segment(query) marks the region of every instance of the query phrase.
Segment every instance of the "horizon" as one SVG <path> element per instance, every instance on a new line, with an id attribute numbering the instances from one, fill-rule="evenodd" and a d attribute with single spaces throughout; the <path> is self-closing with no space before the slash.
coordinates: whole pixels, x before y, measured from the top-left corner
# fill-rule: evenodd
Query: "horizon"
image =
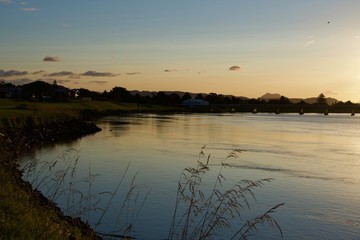
<path id="1" fill-rule="evenodd" d="M 213 93 L 220 95 L 226 96 L 230 96 L 248 99 L 261 99 L 268 100 L 279 99 L 282 97 L 288 98 L 290 100 L 301 100 L 314 99 L 318 97 L 318 94 L 317 96 L 305 97 L 290 97 L 283 95 L 279 93 L 271 93 L 267 92 L 257 97 L 253 97 L 253 98 L 242 95 L 238 95 L 224 94 L 213 92 L 209 93 L 201 92 L 190 92 L 175 90 L 168 90 L 152 91 L 133 89 L 132 90 L 126 89 L 128 91 L 132 93 L 134 92 L 143 93 L 154 93 L 163 92 L 167 94 L 173 93 L 180 94 L 180 98 L 183 94 L 189 93 L 194 99 L 194 95 L 200 94 L 205 96 L 210 94 Z M 59 86 L 65 87 L 69 90 L 85 89 L 87 89 L 82 87 L 76 88 L 71 88 L 64 86 L 66 85 L 59 84 L 53 82 L 52 84 L 57 84 Z M 331 97 L 325 96 L 326 99 L 331 99 L 342 102 L 346 102 L 348 101 L 344 101 Z M 25 85 L 31 83 L 33 83 L 40 80 L 37 80 L 23 84 Z M 93 91 L 99 93 L 97 94 L 101 94 L 104 92 L 98 91 Z M 24 85 L 14 85 L 17 87 L 21 87 Z M 355 104 L 360 104 L 360 102 L 351 102 Z M 277 95 L 273 97 L 271 96 L 266 96 L 268 95 Z M 3 83 L 12 83 L 8 81 Z M 44 82 L 50 84 L 52 83 L 49 82 Z M 122 87 L 120 86 L 114 86 L 117 87 Z M 0 82 L 0 87 L 1 85 L 1 80 Z"/>
<path id="2" fill-rule="evenodd" d="M 338 1 L 334 0 L 325 0 L 293 2 L 263 1 L 235 1 L 217 2 L 201 0 L 197 1 L 168 2 L 164 0 L 148 1 L 120 1 L 112 0 L 82 3 L 77 1 L 44 2 L 30 1 L 0 0 L 0 25 L 2 32 L 0 39 L 0 79 L 19 85 L 36 80 L 51 82 L 55 80 L 60 84 L 70 88 L 82 87 L 99 92 L 108 91 L 117 85 L 132 91 L 176 91 L 196 93 L 210 93 L 257 98 L 268 92 L 278 93 L 289 98 L 303 98 L 316 97 L 321 93 L 344 102 L 349 100 L 355 103 L 359 103 L 360 75 L 360 17 L 357 12 L 360 6 L 360 2 L 353 0 Z"/>

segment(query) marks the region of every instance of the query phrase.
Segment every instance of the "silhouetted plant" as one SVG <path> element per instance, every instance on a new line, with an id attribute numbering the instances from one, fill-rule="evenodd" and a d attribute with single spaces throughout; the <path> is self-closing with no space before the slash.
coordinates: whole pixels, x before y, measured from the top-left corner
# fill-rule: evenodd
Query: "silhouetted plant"
<path id="1" fill-rule="evenodd" d="M 210 155 L 204 160 L 205 155 L 202 147 L 196 168 L 185 168 L 179 181 L 172 222 L 168 234 L 168 239 L 210 239 L 215 238 L 220 230 L 231 228 L 234 219 L 240 219 L 242 210 L 251 208 L 247 197 L 255 198 L 254 189 L 261 187 L 267 182 L 273 179 L 263 179 L 256 181 L 246 180 L 242 180 L 230 188 L 223 190 L 226 179 L 222 172 L 224 168 L 231 167 L 226 161 L 230 158 L 237 158 L 241 150 L 235 150 L 228 155 L 225 160 L 221 162 L 221 166 L 216 178 L 214 185 L 211 191 L 207 193 L 200 189 L 204 176 L 210 169 L 209 165 Z M 278 204 L 263 214 L 245 222 L 231 237 L 231 239 L 247 239 L 248 235 L 254 231 L 259 224 L 268 224 L 278 229 L 282 237 L 282 232 L 280 226 L 270 214 L 284 204 Z M 181 209 L 185 209 L 182 214 Z"/>
<path id="2" fill-rule="evenodd" d="M 96 231 L 101 224 L 106 215 L 111 212 L 117 211 L 117 215 L 114 220 L 114 230 L 108 233 L 96 232 L 103 236 L 115 238 L 122 237 L 130 238 L 132 231 L 147 198 L 149 192 L 142 198 L 135 183 L 136 174 L 132 179 L 129 189 L 122 193 L 122 201 L 115 203 L 115 198 L 120 192 L 120 186 L 124 185 L 124 181 L 127 177 L 127 173 L 131 164 L 129 163 L 122 174 L 118 183 L 113 191 L 94 192 L 93 188 L 94 182 L 98 174 L 92 174 L 90 166 L 87 179 L 78 179 L 77 172 L 77 167 L 79 159 L 78 151 L 74 149 L 68 149 L 61 154 L 52 161 L 30 162 L 22 166 L 25 178 L 30 180 L 33 187 L 41 191 L 50 201 L 57 202 L 61 197 L 64 204 L 63 208 L 63 212 L 73 218 L 80 218 L 86 222 L 94 222 L 93 229 Z M 104 195 L 109 195 L 108 199 L 105 203 L 101 201 Z M 97 219 L 91 214 L 94 212 L 101 212 Z M 77 186 L 85 182 L 87 184 L 87 188 Z"/>

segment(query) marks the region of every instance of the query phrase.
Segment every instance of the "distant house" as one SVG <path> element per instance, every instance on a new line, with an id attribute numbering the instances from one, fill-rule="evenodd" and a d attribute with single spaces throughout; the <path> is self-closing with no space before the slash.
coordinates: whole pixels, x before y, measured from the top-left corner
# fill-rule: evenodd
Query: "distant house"
<path id="1" fill-rule="evenodd" d="M 193 107 L 198 106 L 208 106 L 209 104 L 209 102 L 204 100 L 198 99 L 186 99 L 188 100 L 184 100 L 182 103 L 183 106 Z"/>

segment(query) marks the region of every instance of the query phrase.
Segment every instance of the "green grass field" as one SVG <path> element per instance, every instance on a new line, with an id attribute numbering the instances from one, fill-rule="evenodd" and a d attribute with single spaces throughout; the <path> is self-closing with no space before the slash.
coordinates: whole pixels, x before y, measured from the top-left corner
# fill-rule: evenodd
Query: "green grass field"
<path id="1" fill-rule="evenodd" d="M 4 99 L 0 99 L 0 127 L 19 127 L 23 126 L 29 122 L 36 125 L 38 124 L 57 121 L 61 121 L 74 118 L 80 118 L 81 112 L 90 111 L 100 113 L 111 111 L 136 112 L 146 111 L 161 112 L 173 109 L 171 108 L 160 106 L 153 106 L 141 107 L 133 103 L 121 103 L 121 104 L 104 101 L 73 101 L 61 103 L 46 103 L 24 102 L 20 102 Z"/>
<path id="2" fill-rule="evenodd" d="M 49 103 L 27 102 L 21 102 L 4 99 L 0 99 L 0 127 L 16 127 L 23 126 L 29 118 L 35 124 L 39 124 L 49 122 L 66 120 L 67 119 L 76 118 L 80 117 L 81 113 L 85 111 L 90 111 L 100 113 L 111 111 L 119 111 L 131 113 L 132 112 L 152 112 L 156 113 L 182 111 L 182 109 L 178 107 L 152 105 L 144 106 L 140 106 L 134 103 L 115 103 L 107 101 L 85 101 L 77 100 L 66 102 Z"/>

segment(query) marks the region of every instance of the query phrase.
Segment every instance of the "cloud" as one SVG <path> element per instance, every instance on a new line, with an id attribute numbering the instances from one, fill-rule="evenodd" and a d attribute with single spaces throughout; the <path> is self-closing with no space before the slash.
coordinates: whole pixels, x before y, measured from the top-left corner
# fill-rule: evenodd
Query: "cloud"
<path id="1" fill-rule="evenodd" d="M 118 75 L 120 74 L 116 74 L 108 72 L 102 72 L 90 71 L 90 70 L 80 75 L 84 76 L 99 77 L 113 77 Z"/>
<path id="2" fill-rule="evenodd" d="M 22 5 L 25 5 L 29 3 L 24 1 L 19 3 Z"/>
<path id="3" fill-rule="evenodd" d="M 8 82 L 13 84 L 16 85 L 22 85 L 27 84 L 31 82 L 34 82 L 35 80 L 27 78 L 20 78 L 22 79 L 17 79 L 9 81 Z"/>
<path id="4" fill-rule="evenodd" d="M 42 70 L 40 70 L 38 71 L 32 72 L 33 75 L 39 75 L 37 74 L 46 75 L 46 71 Z"/>
<path id="5" fill-rule="evenodd" d="M 38 10 L 39 9 L 35 8 L 31 7 L 33 8 L 21 8 L 22 11 L 29 12 L 33 12 Z"/>
<path id="6" fill-rule="evenodd" d="M 59 62 L 60 60 L 60 58 L 56 56 L 48 56 L 44 57 L 43 61 L 50 62 Z"/>
<path id="7" fill-rule="evenodd" d="M 310 46 L 314 44 L 315 44 L 315 40 L 314 36 L 309 36 L 306 43 L 303 45 L 306 47 Z"/>
<path id="8" fill-rule="evenodd" d="M 28 74 L 28 72 L 26 71 L 11 70 L 5 71 L 7 70 L 0 70 L 0 77 L 4 77 L 19 76 L 23 76 Z"/>
<path id="9" fill-rule="evenodd" d="M 232 66 L 229 68 L 229 71 L 236 71 L 240 70 L 240 67 L 238 66 L 234 66 L 236 65 Z"/>
<path id="10" fill-rule="evenodd" d="M 75 75 L 75 73 L 68 71 L 63 71 L 59 72 L 56 72 L 48 74 L 46 75 L 48 76 L 55 77 L 70 76 Z"/>
<path id="11" fill-rule="evenodd" d="M 12 80 L 6 81 L 15 85 L 22 85 L 37 81 L 41 81 L 46 82 L 52 84 L 55 80 L 57 83 L 58 84 L 63 84 L 71 82 L 71 80 L 67 80 L 51 78 L 40 78 L 36 79 L 24 78 L 20 78 Z"/>
<path id="12" fill-rule="evenodd" d="M 331 91 L 327 91 L 324 93 L 327 97 L 329 95 L 334 96 L 338 95 L 338 93 Z"/>
<path id="13" fill-rule="evenodd" d="M 163 71 L 166 72 L 174 72 L 179 71 L 177 69 L 173 69 L 169 70 L 171 69 L 167 69 Z"/>
<path id="14" fill-rule="evenodd" d="M 88 83 L 93 84 L 91 83 L 102 85 L 107 83 L 107 81 L 91 81 Z"/>
<path id="15" fill-rule="evenodd" d="M 0 0 L 0 3 L 10 4 L 14 2 L 11 0 Z"/>
<path id="16" fill-rule="evenodd" d="M 70 27 L 71 25 L 66 23 L 62 23 L 61 26 L 64 27 Z"/>
<path id="17" fill-rule="evenodd" d="M 141 72 L 130 72 L 126 73 L 126 75 L 134 75 L 141 74 Z"/>

